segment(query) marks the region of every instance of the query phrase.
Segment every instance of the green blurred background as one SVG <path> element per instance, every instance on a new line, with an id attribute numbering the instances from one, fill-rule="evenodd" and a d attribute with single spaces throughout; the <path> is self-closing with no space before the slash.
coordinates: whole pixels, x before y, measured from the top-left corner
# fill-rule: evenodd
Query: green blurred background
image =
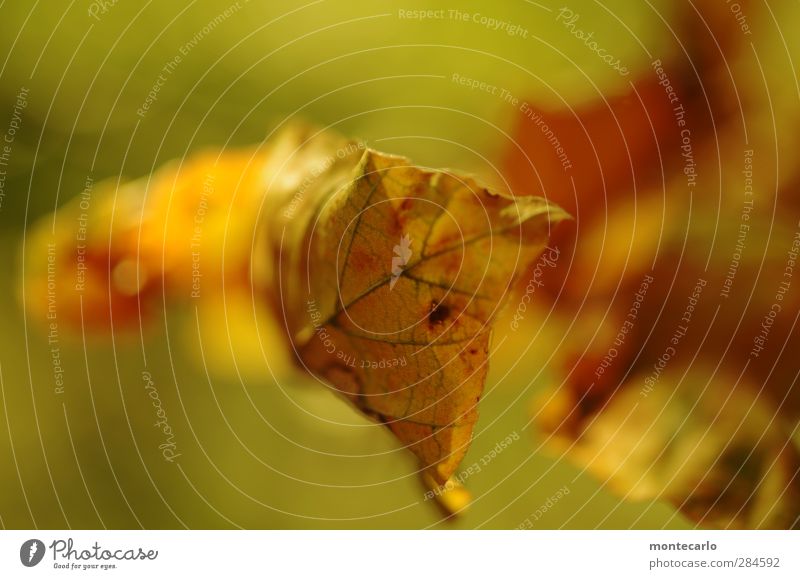
<path id="1" fill-rule="evenodd" d="M 178 4 L 119 2 L 7 2 L 0 5 L 0 129 L 10 120 L 19 90 L 30 91 L 9 162 L 0 217 L 0 249 L 3 261 L 0 350 L 0 524 L 4 527 L 255 528 L 516 528 L 566 485 L 571 491 L 532 524 L 533 528 L 681 528 L 693 526 L 666 505 L 623 502 L 566 461 L 539 451 L 539 442 L 528 430 L 531 398 L 553 376 L 544 363 L 550 350 L 547 330 L 532 320 L 523 329 L 534 340 L 504 340 L 501 328 L 474 443 L 463 465 L 470 466 L 512 432 L 522 436 L 466 482 L 476 498 L 467 514 L 446 522 L 417 479 L 415 461 L 384 428 L 373 425 L 325 389 L 298 374 L 275 380 L 257 367 L 241 373 L 204 369 L 188 311 L 175 311 L 149 328 L 145 338 L 147 365 L 175 434 L 181 457 L 172 464 L 162 459 L 153 408 L 142 384 L 143 354 L 136 334 L 85 338 L 62 329 L 60 340 L 65 392 L 56 394 L 46 328 L 25 318 L 19 301 L 20 249 L 25 228 L 81 191 L 86 180 L 146 175 L 165 162 L 207 147 L 224 148 L 261 142 L 279 122 L 296 116 L 334 127 L 385 151 L 409 155 L 421 164 L 471 169 L 491 181 L 499 179 L 497 165 L 515 109 L 497 97 L 452 83 L 453 73 L 501 86 L 516 96 L 551 106 L 578 103 L 623 89 L 626 82 L 553 21 L 558 2 L 461 2 L 457 8 L 523 26 L 529 37 L 512 36 L 472 21 L 400 19 L 399 10 L 454 8 L 450 4 L 392 2 L 350 3 L 342 1 L 293 2 L 198 1 Z M 670 50 L 665 20 L 671 17 L 670 1 L 657 3 L 658 13 L 642 2 L 573 3 L 583 23 L 634 71 L 649 66 L 641 42 L 653 53 Z M 216 24 L 180 59 L 144 116 L 137 114 L 165 65 L 216 18 Z"/>

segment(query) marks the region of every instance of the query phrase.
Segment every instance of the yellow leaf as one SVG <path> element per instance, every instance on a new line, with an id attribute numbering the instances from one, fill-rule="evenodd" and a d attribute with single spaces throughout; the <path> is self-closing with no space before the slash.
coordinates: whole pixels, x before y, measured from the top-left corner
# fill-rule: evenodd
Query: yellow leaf
<path id="1" fill-rule="evenodd" d="M 265 223 L 281 275 L 273 277 L 277 310 L 283 315 L 301 363 L 352 401 L 362 412 L 384 423 L 418 458 L 437 484 L 444 484 L 456 469 L 469 446 L 487 370 L 491 325 L 517 276 L 545 248 L 550 226 L 568 216 L 537 196 L 513 198 L 489 192 L 469 177 L 415 167 L 406 159 L 367 150 L 349 157 L 358 161 L 348 174 L 340 171 L 320 177 L 312 197 L 300 199 L 304 207 L 290 216 L 278 210 L 286 195 L 267 214 L 280 216 L 278 224 Z"/>

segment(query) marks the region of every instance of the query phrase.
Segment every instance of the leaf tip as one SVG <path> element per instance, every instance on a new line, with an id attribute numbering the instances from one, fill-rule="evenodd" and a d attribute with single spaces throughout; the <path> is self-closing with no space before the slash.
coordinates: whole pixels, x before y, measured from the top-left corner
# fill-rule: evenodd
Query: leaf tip
<path id="1" fill-rule="evenodd" d="M 439 484 L 435 477 L 427 470 L 422 473 L 422 479 L 425 485 L 429 490 L 426 494 L 426 498 L 434 498 L 441 509 L 449 516 L 455 516 L 463 514 L 470 505 L 472 498 L 470 491 L 459 481 L 452 477 L 448 478 L 443 484 Z"/>

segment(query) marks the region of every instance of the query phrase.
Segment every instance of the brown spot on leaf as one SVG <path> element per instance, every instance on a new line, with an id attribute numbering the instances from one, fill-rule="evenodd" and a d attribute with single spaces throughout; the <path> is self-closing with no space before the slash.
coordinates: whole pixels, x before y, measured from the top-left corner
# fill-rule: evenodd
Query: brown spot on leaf
<path id="1" fill-rule="evenodd" d="M 429 324 L 432 325 L 443 323 L 448 317 L 450 313 L 450 308 L 443 304 L 439 304 L 435 302 L 431 302 L 431 310 L 428 316 Z"/>

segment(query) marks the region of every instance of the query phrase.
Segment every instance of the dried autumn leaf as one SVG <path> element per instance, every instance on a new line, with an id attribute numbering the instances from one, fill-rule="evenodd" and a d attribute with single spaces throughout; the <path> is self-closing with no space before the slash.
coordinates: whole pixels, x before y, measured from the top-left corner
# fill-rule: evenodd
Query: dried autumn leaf
<path id="1" fill-rule="evenodd" d="M 300 361 L 313 373 L 329 382 L 366 414 L 382 422 L 419 457 L 422 465 L 438 484 L 444 484 L 457 468 L 469 445 L 486 374 L 491 324 L 518 273 L 536 258 L 546 244 L 550 226 L 567 215 L 538 197 L 511 198 L 486 191 L 471 178 L 413 167 L 408 160 L 367 150 L 359 158 L 352 172 L 343 176 L 336 163 L 299 201 L 290 217 L 275 210 L 287 204 L 287 196 L 267 197 L 269 215 L 282 215 L 284 230 L 267 221 L 264 225 L 280 272 L 270 293 L 276 298 Z"/>
<path id="2" fill-rule="evenodd" d="M 800 338 L 796 328 L 800 294 L 786 289 L 785 273 L 795 259 L 800 239 L 795 220 L 771 218 L 771 209 L 749 213 L 745 248 L 735 244 L 742 239 L 739 207 L 715 214 L 702 207 L 694 211 L 700 217 L 687 232 L 683 220 L 665 218 L 664 227 L 650 226 L 651 231 L 663 231 L 658 252 L 644 230 L 630 237 L 633 247 L 620 246 L 601 262 L 585 248 L 575 262 L 577 271 L 599 266 L 608 279 L 594 285 L 585 305 L 576 312 L 559 303 L 557 311 L 575 322 L 562 338 L 557 355 L 565 372 L 562 384 L 538 397 L 532 409 L 537 426 L 551 446 L 600 479 L 623 498 L 638 500 L 664 499 L 700 525 L 741 528 L 797 526 L 800 515 L 800 460 L 795 430 L 800 409 L 796 359 L 787 353 L 797 350 Z M 613 214 L 609 229 L 614 232 L 638 229 L 638 211 L 623 208 Z M 656 213 L 649 200 L 641 210 L 647 225 Z M 736 275 L 731 275 L 730 247 L 737 247 Z M 721 240 L 714 252 L 708 249 L 713 239 Z"/>
<path id="3" fill-rule="evenodd" d="M 550 436 L 550 444 L 605 483 L 617 494 L 629 500 L 665 500 L 700 525 L 723 528 L 798 528 L 800 524 L 800 456 L 792 438 L 792 427 L 780 414 L 780 408 L 761 395 L 758 384 L 700 364 L 687 370 L 669 370 L 652 389 L 645 387 L 647 375 L 635 374 L 600 406 L 586 413 L 571 408 L 570 393 L 558 391 L 540 398 L 534 405 L 538 423 Z M 563 418 L 570 413 L 577 413 L 568 424 Z"/>
<path id="4" fill-rule="evenodd" d="M 767 220 L 752 213 L 747 247 L 742 250 L 732 291 L 729 285 L 729 242 L 738 238 L 738 221 L 728 218 L 718 228 L 710 218 L 687 234 L 667 223 L 658 262 L 648 259 L 645 240 L 634 248 L 632 260 L 616 260 L 624 269 L 614 270 L 614 259 L 605 261 L 605 274 L 620 284 L 620 292 L 611 284 L 598 284 L 583 309 L 563 313 L 576 323 L 564 334 L 557 356 L 566 372 L 562 384 L 536 398 L 532 409 L 536 425 L 552 447 L 601 480 L 624 499 L 667 501 L 700 525 L 742 528 L 796 526 L 800 511 L 800 459 L 795 432 L 800 405 L 796 386 L 797 361 L 786 353 L 797 350 L 796 312 L 800 309 L 800 294 L 788 292 L 779 299 L 782 314 L 771 321 L 768 348 L 757 350 L 766 314 L 776 307 L 775 291 L 784 275 L 788 248 L 795 247 L 796 224 Z M 684 244 L 697 249 L 707 246 L 711 227 L 724 242 L 710 266 L 693 254 L 681 260 Z M 611 230 L 629 229 L 630 213 L 619 212 Z"/>
<path id="5" fill-rule="evenodd" d="M 574 258 L 549 285 L 558 296 L 553 308 L 564 330 L 554 357 L 564 372 L 562 385 L 539 396 L 532 406 L 536 424 L 548 442 L 625 499 L 665 499 L 699 524 L 726 527 L 793 527 L 800 516 L 800 464 L 796 428 L 798 412 L 797 363 L 790 355 L 800 340 L 796 328 L 800 297 L 781 281 L 795 257 L 796 215 L 774 211 L 772 196 L 783 180 L 787 185 L 774 201 L 796 198 L 793 166 L 772 175 L 751 170 L 753 150 L 762 167 L 776 161 L 770 157 L 775 137 L 772 125 L 757 122 L 761 110 L 776 107 L 771 95 L 738 95 L 758 70 L 739 57 L 748 43 L 729 26 L 730 13 L 711 3 L 685 12 L 675 29 L 685 51 L 661 54 L 617 97 L 590 100 L 573 111 L 533 111 L 517 123 L 521 146 L 531 159 L 545 158 L 543 169 L 534 164 L 545 188 L 563 196 L 567 191 L 557 181 L 574 183 L 573 200 L 554 198 L 577 215 L 576 232 L 561 230 L 572 238 L 556 240 L 560 247 L 574 248 Z M 545 126 L 555 134 L 576 170 L 574 178 L 558 165 L 552 139 Z M 509 153 L 509 177 L 522 177 L 533 170 L 517 151 Z M 749 183 L 757 192 L 755 206 L 741 199 Z M 758 128 L 743 137 L 737 116 Z M 714 198 L 693 192 L 717 190 Z M 763 349 L 766 332 L 771 344 Z"/>

